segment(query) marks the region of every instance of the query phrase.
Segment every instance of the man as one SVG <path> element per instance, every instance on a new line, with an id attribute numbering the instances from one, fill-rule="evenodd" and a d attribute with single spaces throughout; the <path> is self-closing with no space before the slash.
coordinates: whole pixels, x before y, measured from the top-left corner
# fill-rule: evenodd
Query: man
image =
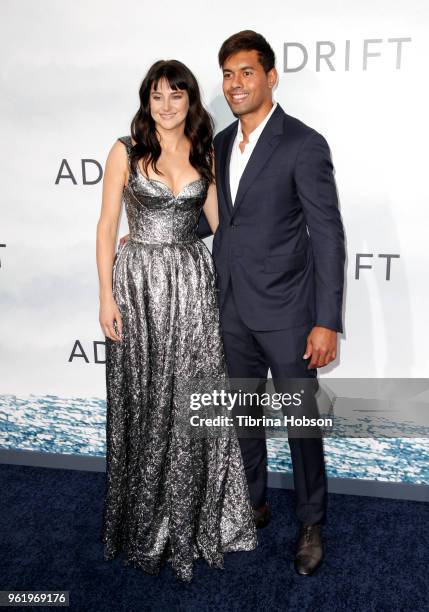
<path id="1" fill-rule="evenodd" d="M 318 369 L 336 359 L 337 332 L 342 332 L 342 301 L 345 254 L 343 230 L 328 145 L 321 135 L 296 119 L 289 116 L 272 100 L 272 92 L 277 80 L 274 51 L 262 36 L 252 31 L 244 31 L 233 35 L 224 42 L 219 52 L 219 63 L 223 73 L 223 91 L 232 112 L 239 119 L 216 136 L 215 141 L 217 187 L 220 223 L 213 240 L 213 255 L 218 273 L 219 303 L 229 377 L 264 379 L 270 367 L 274 379 L 315 377 Z M 295 560 L 296 571 L 303 575 L 311 575 L 322 561 L 321 525 L 326 521 L 326 482 L 322 438 L 289 438 L 297 502 L 296 511 L 301 524 Z M 267 453 L 265 440 L 243 437 L 240 442 L 256 524 L 261 527 L 269 522 L 269 509 L 266 501 Z M 203 218 L 200 224 L 201 235 L 205 235 Z"/>
<path id="2" fill-rule="evenodd" d="M 337 332 L 342 332 L 342 302 L 345 254 L 343 229 L 328 145 L 323 137 L 310 127 L 288 115 L 273 101 L 272 92 L 277 80 L 274 52 L 263 36 L 252 31 L 244 31 L 233 35 L 224 42 L 219 52 L 219 63 L 223 73 L 223 91 L 232 112 L 239 119 L 215 136 L 216 177 L 220 223 L 213 240 L 213 254 L 218 276 L 219 304 L 223 337 L 229 377 L 264 380 L 270 368 L 274 380 L 281 381 L 293 378 L 315 379 L 318 368 L 325 366 L 336 358 Z M 300 575 L 311 575 L 322 562 L 321 526 L 326 522 L 326 478 L 322 439 L 318 437 L 289 437 L 296 499 L 296 514 L 301 524 L 297 542 L 295 568 Z M 267 471 L 267 451 L 265 437 L 239 437 L 257 528 L 266 526 L 270 519 L 270 510 L 266 501 Z M 212 232 L 202 214 L 198 231 L 203 238 Z"/>

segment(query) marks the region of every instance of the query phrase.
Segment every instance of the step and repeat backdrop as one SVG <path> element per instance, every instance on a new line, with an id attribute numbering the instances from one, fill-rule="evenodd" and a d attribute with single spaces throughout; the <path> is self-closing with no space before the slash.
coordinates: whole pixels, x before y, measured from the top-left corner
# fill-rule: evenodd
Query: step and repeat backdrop
<path id="1" fill-rule="evenodd" d="M 96 226 L 100 212 L 103 169 L 108 152 L 117 138 L 129 133 L 130 120 L 138 108 L 138 88 L 147 69 L 157 59 L 177 58 L 187 64 L 199 79 L 206 105 L 220 131 L 234 119 L 223 98 L 217 52 L 223 40 L 236 31 L 251 28 L 264 34 L 275 50 L 279 77 L 275 97 L 285 110 L 325 135 L 331 148 L 347 241 L 347 265 L 344 314 L 345 326 L 336 363 L 320 372 L 322 379 L 405 379 L 423 379 L 429 375 L 427 316 L 429 303 L 428 252 L 429 215 L 427 150 L 429 94 L 427 80 L 429 5 L 422 0 L 405 3 L 399 0 L 348 2 L 309 0 L 261 3 L 254 0 L 210 4 L 121 0 L 65 1 L 3 0 L 0 5 L 1 97 L 0 322 L 0 448 L 102 456 L 105 452 L 105 394 L 104 337 L 98 324 L 98 283 L 95 255 Z M 428 429 L 421 418 L 412 436 L 327 438 L 325 444 L 329 476 L 428 483 Z M 287 440 L 269 440 L 271 471 L 291 471 Z M 424 383 L 414 395 L 414 408 L 422 417 L 429 400 Z M 126 213 L 122 212 L 119 236 L 127 232 Z"/>

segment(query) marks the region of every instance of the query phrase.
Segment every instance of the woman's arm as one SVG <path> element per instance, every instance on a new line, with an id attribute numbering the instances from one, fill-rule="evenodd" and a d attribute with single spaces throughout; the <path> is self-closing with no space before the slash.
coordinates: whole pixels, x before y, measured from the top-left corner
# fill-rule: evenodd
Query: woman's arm
<path id="1" fill-rule="evenodd" d="M 122 328 L 122 323 L 119 309 L 114 299 L 112 289 L 112 271 L 115 252 L 115 245 L 121 206 L 122 191 L 127 179 L 127 155 L 125 147 L 121 142 L 117 141 L 111 149 L 107 158 L 103 181 L 102 203 L 100 217 L 97 225 L 96 244 L 96 254 L 99 282 L 100 316 L 100 324 L 105 336 L 117 341 L 121 340 Z M 118 334 L 114 327 L 115 322 L 117 327 Z"/>
<path id="2" fill-rule="evenodd" d="M 214 235 L 219 224 L 218 206 L 216 186 L 215 183 L 211 183 L 208 189 L 207 195 L 205 203 L 203 207 L 204 213 Z"/>
<path id="3" fill-rule="evenodd" d="M 206 219 L 214 235 L 219 224 L 218 203 L 217 196 L 216 183 L 212 182 L 208 188 L 207 197 L 203 209 Z M 215 159 L 213 155 L 212 168 L 213 176 L 215 173 Z"/>

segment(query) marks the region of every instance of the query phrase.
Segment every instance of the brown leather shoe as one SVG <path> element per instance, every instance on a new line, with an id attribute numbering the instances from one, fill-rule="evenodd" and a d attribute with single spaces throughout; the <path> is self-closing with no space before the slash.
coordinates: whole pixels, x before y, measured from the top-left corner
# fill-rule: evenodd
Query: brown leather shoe
<path id="1" fill-rule="evenodd" d="M 271 511 L 267 502 L 261 508 L 257 509 L 253 509 L 255 524 L 256 528 L 259 529 L 266 527 L 269 523 L 271 518 Z"/>
<path id="2" fill-rule="evenodd" d="M 322 524 L 307 524 L 301 523 L 297 545 L 297 549 L 294 564 L 296 572 L 300 575 L 304 576 L 308 576 L 312 575 L 322 562 L 323 552 L 321 534 Z"/>

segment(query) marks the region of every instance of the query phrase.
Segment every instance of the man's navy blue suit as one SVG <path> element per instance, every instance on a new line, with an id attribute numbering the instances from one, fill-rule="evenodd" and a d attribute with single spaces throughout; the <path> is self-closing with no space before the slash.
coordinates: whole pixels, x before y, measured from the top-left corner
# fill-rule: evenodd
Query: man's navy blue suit
<path id="1" fill-rule="evenodd" d="M 307 368 L 310 359 L 303 360 L 307 337 L 313 326 L 318 325 L 342 332 L 342 306 L 345 254 L 343 229 L 329 148 L 325 139 L 313 129 L 289 115 L 278 105 L 262 132 L 241 178 L 234 205 L 231 200 L 229 181 L 229 166 L 231 151 L 237 128 L 237 121 L 215 136 L 216 180 L 219 210 L 219 225 L 213 240 L 213 255 L 216 266 L 222 329 L 229 376 L 233 378 L 266 378 L 269 367 L 275 380 L 291 377 L 312 378 L 317 376 L 317 370 Z M 326 506 L 326 479 L 322 440 L 318 438 L 289 438 L 293 467 L 298 519 L 307 523 L 325 522 Z M 242 438 L 240 442 L 253 508 L 260 508 L 265 502 L 267 452 L 265 440 Z M 212 233 L 202 213 L 199 225 L 199 236 L 205 237 Z"/>

